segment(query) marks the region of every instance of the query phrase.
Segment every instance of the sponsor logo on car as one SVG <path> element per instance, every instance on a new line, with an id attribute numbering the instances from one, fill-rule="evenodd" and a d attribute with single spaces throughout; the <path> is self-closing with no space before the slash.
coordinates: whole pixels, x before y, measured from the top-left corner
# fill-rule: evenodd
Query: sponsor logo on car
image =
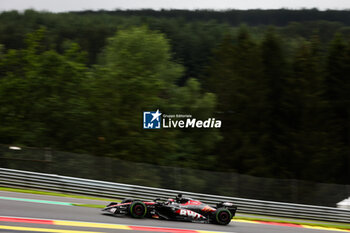
<path id="1" fill-rule="evenodd" d="M 203 217 L 202 215 L 193 211 L 184 209 L 180 209 L 176 211 L 176 213 L 182 216 L 192 217 L 193 219 L 197 219 Z"/>

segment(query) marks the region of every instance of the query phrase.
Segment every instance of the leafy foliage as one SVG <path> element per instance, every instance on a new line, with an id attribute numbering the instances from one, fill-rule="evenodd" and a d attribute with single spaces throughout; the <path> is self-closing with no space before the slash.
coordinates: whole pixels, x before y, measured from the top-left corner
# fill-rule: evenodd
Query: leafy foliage
<path id="1" fill-rule="evenodd" d="M 258 176 L 314 180 L 324 182 L 349 183 L 350 140 L 349 97 L 350 46 L 347 42 L 350 36 L 348 11 L 286 10 L 260 11 L 226 11 L 222 12 L 202 11 L 156 11 L 148 10 L 136 11 L 51 13 L 28 10 L 22 13 L 13 11 L 0 13 L 0 143 L 52 148 L 62 150 L 99 155 L 140 162 L 223 171 L 233 171 Z M 209 129 L 175 129 L 148 131 L 141 129 L 142 112 L 158 109 L 162 112 L 189 114 L 204 120 L 211 116 L 223 121 L 222 128 L 218 130 Z"/>

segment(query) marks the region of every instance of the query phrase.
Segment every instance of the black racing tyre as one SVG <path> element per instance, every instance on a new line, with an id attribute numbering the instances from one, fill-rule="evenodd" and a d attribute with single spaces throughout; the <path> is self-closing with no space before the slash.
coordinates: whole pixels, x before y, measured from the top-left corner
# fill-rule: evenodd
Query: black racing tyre
<path id="1" fill-rule="evenodd" d="M 133 202 L 134 200 L 130 198 L 126 198 L 124 199 L 123 199 L 121 203 L 124 203 Z"/>
<path id="2" fill-rule="evenodd" d="M 226 225 L 230 223 L 232 217 L 231 213 L 228 209 L 224 208 L 219 208 L 219 210 L 218 208 L 214 214 L 215 214 L 215 222 L 218 224 L 222 225 Z"/>
<path id="3" fill-rule="evenodd" d="M 132 202 L 129 208 L 129 212 L 132 217 L 137 218 L 142 218 L 146 215 L 147 211 L 147 207 L 146 206 L 143 202 L 139 201 L 135 201 L 133 202 Z"/>

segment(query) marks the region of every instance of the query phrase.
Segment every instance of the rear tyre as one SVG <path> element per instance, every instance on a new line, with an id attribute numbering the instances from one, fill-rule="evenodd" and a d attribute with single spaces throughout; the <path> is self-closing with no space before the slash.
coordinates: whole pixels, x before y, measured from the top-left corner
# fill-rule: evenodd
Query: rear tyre
<path id="1" fill-rule="evenodd" d="M 139 201 L 133 201 L 129 208 L 129 212 L 132 217 L 137 218 L 142 218 L 146 215 L 147 211 L 147 207 L 146 206 L 143 202 Z"/>
<path id="2" fill-rule="evenodd" d="M 229 210 L 225 208 L 220 208 L 216 210 L 215 215 L 215 222 L 218 224 L 222 225 L 226 225 L 230 223 L 232 216 Z"/>

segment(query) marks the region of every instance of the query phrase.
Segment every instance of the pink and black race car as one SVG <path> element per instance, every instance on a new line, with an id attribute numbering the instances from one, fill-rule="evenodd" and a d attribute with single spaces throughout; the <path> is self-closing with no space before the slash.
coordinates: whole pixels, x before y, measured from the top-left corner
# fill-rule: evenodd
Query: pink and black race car
<path id="1" fill-rule="evenodd" d="M 213 206 L 208 205 L 202 202 L 188 197 L 184 197 L 180 194 L 174 199 L 168 199 L 164 201 L 157 199 L 153 201 L 144 201 L 133 199 L 125 199 L 120 203 L 115 203 L 113 202 L 108 205 L 102 210 L 114 215 L 129 215 L 135 218 L 141 218 L 145 217 L 161 219 L 199 222 L 214 223 L 223 225 L 227 225 L 235 215 L 237 208 L 233 203 L 227 202 L 221 202 Z"/>

